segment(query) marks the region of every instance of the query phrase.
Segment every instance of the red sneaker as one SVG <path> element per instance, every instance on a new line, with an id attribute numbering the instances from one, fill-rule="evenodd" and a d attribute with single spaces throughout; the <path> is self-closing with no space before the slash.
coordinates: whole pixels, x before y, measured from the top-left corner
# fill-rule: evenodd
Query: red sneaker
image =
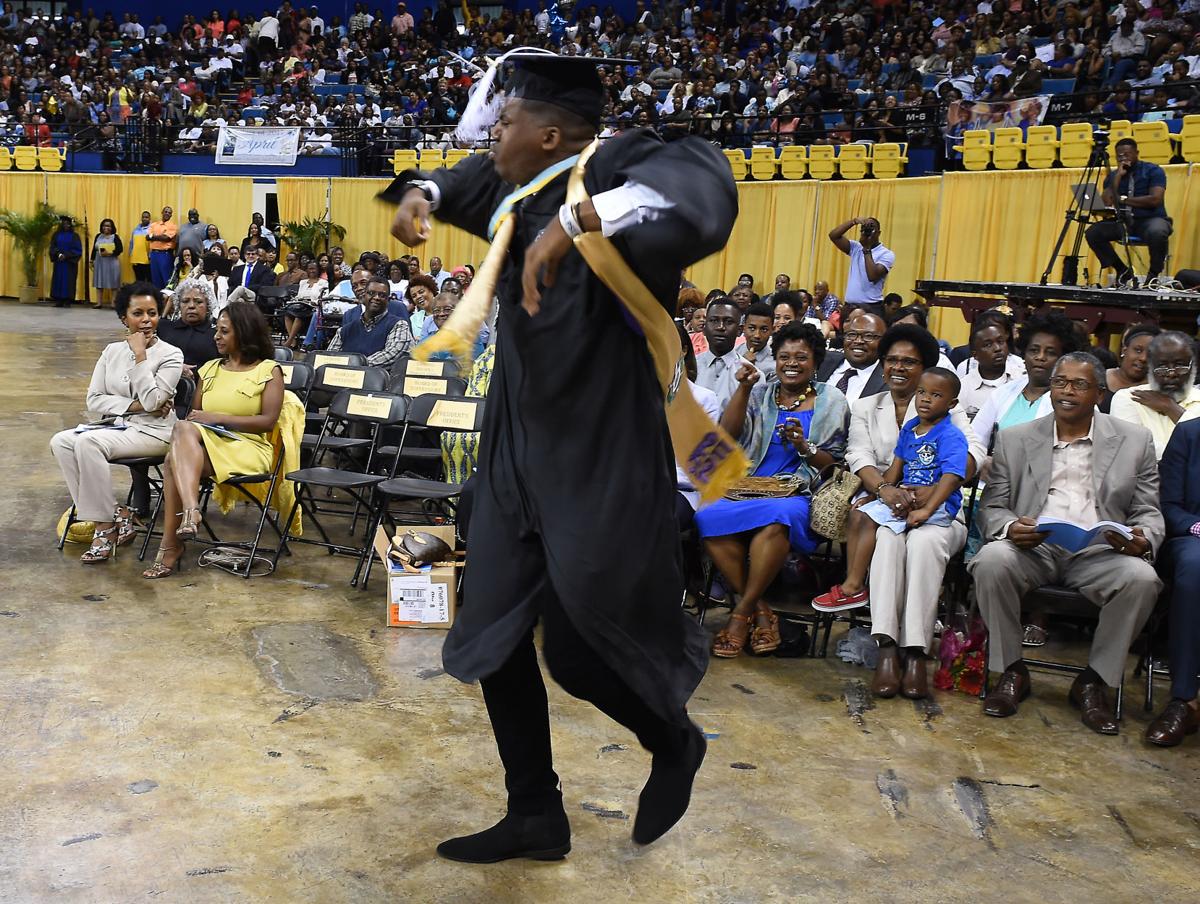
<path id="1" fill-rule="evenodd" d="M 836 612 L 865 606 L 869 604 L 869 595 L 866 588 L 851 594 L 847 594 L 840 584 L 836 584 L 826 593 L 815 597 L 812 601 L 812 605 L 815 610 L 823 612 Z"/>

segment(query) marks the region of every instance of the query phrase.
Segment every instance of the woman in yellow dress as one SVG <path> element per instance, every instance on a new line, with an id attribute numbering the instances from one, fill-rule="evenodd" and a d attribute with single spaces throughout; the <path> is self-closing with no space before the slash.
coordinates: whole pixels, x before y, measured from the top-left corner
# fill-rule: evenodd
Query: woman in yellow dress
<path id="1" fill-rule="evenodd" d="M 220 484 L 232 475 L 270 472 L 274 455 L 271 437 L 283 406 L 284 384 L 282 371 L 273 359 L 273 346 L 266 318 L 254 304 L 245 301 L 228 304 L 217 320 L 214 341 L 221 357 L 200 367 L 193 408 L 187 419 L 176 423 L 164 467 L 164 533 L 155 563 L 142 574 L 147 579 L 165 578 L 176 571 L 186 541 L 195 537 L 200 520 L 198 501 L 201 479 L 209 477 Z"/>

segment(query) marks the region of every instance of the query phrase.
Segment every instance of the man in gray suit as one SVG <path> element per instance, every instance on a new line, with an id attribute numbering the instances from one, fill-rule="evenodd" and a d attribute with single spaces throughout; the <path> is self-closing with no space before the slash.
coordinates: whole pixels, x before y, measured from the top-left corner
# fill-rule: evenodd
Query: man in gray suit
<path id="1" fill-rule="evenodd" d="M 1087 668 L 1072 684 L 1069 700 L 1082 710 L 1082 723 L 1101 734 L 1116 734 L 1119 728 L 1107 702 L 1106 688 L 1120 684 L 1129 648 L 1154 607 L 1161 585 L 1151 562 L 1165 535 L 1164 521 L 1158 505 L 1158 474 L 1152 437 L 1146 429 L 1094 411 L 1106 386 L 1102 364 L 1090 354 L 1078 352 L 1061 356 L 1051 378 L 1052 415 L 1000 432 L 980 512 L 983 535 L 989 540 L 970 565 L 983 618 L 989 630 L 990 669 L 1004 672 L 983 705 L 986 715 L 1010 717 L 1030 691 L 1030 677 L 1022 658 L 1021 602 L 1027 592 L 1049 583 L 1073 589 L 1101 608 Z M 1104 540 L 1075 553 L 1045 542 L 1048 534 L 1035 530 L 1041 517 L 1070 520 L 1086 525 L 1105 519 L 1130 526 L 1135 537 L 1130 541 L 1112 531 L 1104 534 Z"/>

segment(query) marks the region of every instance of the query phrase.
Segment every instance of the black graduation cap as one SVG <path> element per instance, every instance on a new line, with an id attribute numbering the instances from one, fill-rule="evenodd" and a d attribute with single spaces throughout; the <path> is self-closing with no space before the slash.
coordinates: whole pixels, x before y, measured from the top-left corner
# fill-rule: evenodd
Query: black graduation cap
<path id="1" fill-rule="evenodd" d="M 635 63 L 631 60 L 578 56 L 567 56 L 518 52 L 508 55 L 506 59 L 513 67 L 504 84 L 504 92 L 507 97 L 548 103 L 571 111 L 598 128 L 607 99 L 596 67 L 603 66 L 615 67 Z"/>

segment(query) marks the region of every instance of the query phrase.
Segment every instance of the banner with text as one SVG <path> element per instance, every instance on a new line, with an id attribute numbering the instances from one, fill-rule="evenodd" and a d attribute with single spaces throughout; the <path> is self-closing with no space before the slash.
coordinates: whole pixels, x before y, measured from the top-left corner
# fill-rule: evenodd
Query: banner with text
<path id="1" fill-rule="evenodd" d="M 299 127 L 238 127 L 225 125 L 220 127 L 215 156 L 215 164 L 234 165 L 251 165 L 294 166 L 297 158 L 300 131 Z"/>
<path id="2" fill-rule="evenodd" d="M 1051 97 L 1047 95 L 997 102 L 968 101 L 962 100 L 950 103 L 947 114 L 946 133 L 951 136 L 960 137 L 964 131 L 979 130 L 993 131 L 998 128 L 1025 127 L 1041 124 L 1049 108 Z"/>

